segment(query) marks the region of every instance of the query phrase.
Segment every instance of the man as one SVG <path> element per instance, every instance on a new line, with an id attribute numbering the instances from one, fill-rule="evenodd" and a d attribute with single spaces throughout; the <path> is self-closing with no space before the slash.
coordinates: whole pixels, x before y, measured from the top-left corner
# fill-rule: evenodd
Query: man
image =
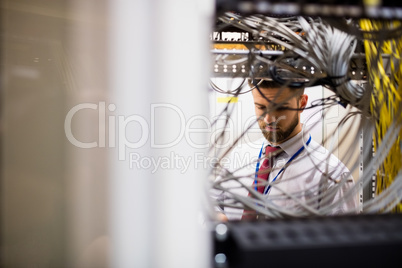
<path id="1" fill-rule="evenodd" d="M 345 165 L 323 147 L 313 140 L 308 132 L 300 121 L 300 116 L 307 104 L 308 98 L 303 88 L 284 88 L 275 82 L 263 80 L 259 83 L 252 92 L 258 124 L 264 137 L 260 142 L 261 146 L 260 153 L 254 149 L 254 155 L 259 157 L 255 164 L 244 167 L 233 165 L 229 174 L 236 179 L 226 181 L 221 184 L 227 191 L 220 197 L 224 208 L 224 214 L 230 219 L 235 220 L 248 218 L 255 219 L 259 213 L 273 217 L 284 216 L 329 215 L 345 213 L 355 213 L 357 208 L 353 178 Z M 236 148 L 232 153 L 232 158 L 244 155 L 250 148 L 243 145 L 242 148 Z M 238 200 L 247 208 L 243 210 L 238 208 Z M 265 179 L 263 174 L 269 175 Z M 255 166 L 255 172 L 251 171 Z"/>

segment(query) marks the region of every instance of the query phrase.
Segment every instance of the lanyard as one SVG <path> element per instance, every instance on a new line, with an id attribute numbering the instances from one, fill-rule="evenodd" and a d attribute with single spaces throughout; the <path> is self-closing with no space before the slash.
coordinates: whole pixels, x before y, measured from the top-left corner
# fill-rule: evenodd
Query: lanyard
<path id="1" fill-rule="evenodd" d="M 271 183 L 275 181 L 277 178 L 292 161 L 305 149 L 304 144 L 286 163 L 281 169 L 272 181 Z M 254 183 L 256 186 L 258 182 L 257 177 L 258 179 L 258 173 L 260 166 L 260 161 L 258 161 L 256 167 L 255 179 Z M 264 192 L 264 195 L 268 194 L 269 191 L 271 187 L 271 185 L 268 185 Z M 259 159 L 261 159 L 262 151 L 263 151 L 264 143 L 263 143 L 259 153 Z M 310 134 L 308 141 L 307 139 L 306 145 L 310 145 L 309 144 L 311 140 L 311 136 Z M 255 188 L 256 192 L 257 190 L 257 185 Z"/>

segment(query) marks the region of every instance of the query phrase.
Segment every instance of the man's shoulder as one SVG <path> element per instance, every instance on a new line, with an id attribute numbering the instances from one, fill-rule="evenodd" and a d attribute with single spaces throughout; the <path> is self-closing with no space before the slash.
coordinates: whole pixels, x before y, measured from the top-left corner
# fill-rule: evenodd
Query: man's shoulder
<path id="1" fill-rule="evenodd" d="M 234 145 L 232 149 L 228 155 L 229 160 L 231 169 L 245 169 L 247 170 L 251 168 L 254 169 L 255 165 L 259 158 L 259 153 L 264 143 L 266 143 L 264 137 L 254 141 L 245 142 Z"/>
<path id="2" fill-rule="evenodd" d="M 258 153 L 261 149 L 264 143 L 265 145 L 266 143 L 266 142 L 265 138 L 259 138 L 259 139 L 252 141 L 246 141 L 238 143 L 237 144 L 233 146 L 232 152 L 256 152 Z"/>
<path id="3" fill-rule="evenodd" d="M 310 146 L 308 146 L 308 150 L 307 151 L 310 156 L 310 157 L 315 164 L 324 168 L 327 169 L 329 173 L 342 173 L 349 172 L 348 168 L 346 167 L 342 161 L 327 149 L 325 147 L 313 140 L 312 139 Z"/>

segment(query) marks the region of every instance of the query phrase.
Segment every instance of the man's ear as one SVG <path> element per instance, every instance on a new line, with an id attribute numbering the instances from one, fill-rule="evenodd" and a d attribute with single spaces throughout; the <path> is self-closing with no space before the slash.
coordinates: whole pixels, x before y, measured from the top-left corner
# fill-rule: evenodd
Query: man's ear
<path id="1" fill-rule="evenodd" d="M 308 95 L 304 94 L 300 96 L 300 108 L 303 109 L 306 107 L 308 100 Z M 302 109 L 301 112 L 303 111 Z"/>

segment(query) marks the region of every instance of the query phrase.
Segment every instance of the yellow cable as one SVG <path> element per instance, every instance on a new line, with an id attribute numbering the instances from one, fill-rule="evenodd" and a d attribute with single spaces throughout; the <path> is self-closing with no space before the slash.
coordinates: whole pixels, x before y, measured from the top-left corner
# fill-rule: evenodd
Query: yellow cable
<path id="1" fill-rule="evenodd" d="M 374 151 L 376 151 L 382 142 L 385 135 L 392 122 L 402 116 L 401 114 L 397 114 L 397 110 L 401 104 L 402 94 L 402 68 L 401 64 L 402 46 L 402 36 L 396 39 L 381 41 L 373 41 L 365 40 L 364 43 L 369 80 L 373 85 L 373 92 L 371 98 L 370 108 L 373 116 L 376 120 L 374 139 Z M 376 193 L 377 195 L 390 186 L 398 172 L 402 167 L 402 158 L 401 145 L 402 129 L 380 168 L 376 171 L 377 177 L 377 186 Z M 400 27 L 401 23 L 400 21 L 381 22 L 365 19 L 360 20 L 360 28 L 365 31 L 375 31 L 388 30 L 396 27 Z M 390 74 L 387 74 L 384 65 L 382 54 L 389 55 Z M 400 203 L 392 210 L 398 212 L 402 211 L 402 204 Z"/>

